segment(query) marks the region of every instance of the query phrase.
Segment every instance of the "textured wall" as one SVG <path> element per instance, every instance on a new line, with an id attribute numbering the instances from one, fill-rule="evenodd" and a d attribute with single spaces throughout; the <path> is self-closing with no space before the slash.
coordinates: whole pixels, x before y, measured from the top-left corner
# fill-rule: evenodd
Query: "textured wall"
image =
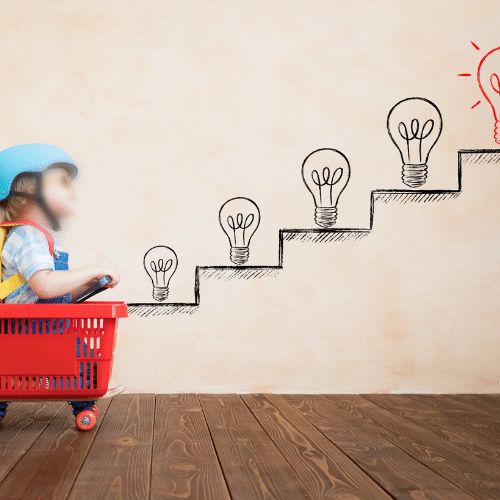
<path id="1" fill-rule="evenodd" d="M 200 281 L 201 303 L 195 313 L 143 318 L 133 317 L 125 322 L 121 331 L 120 356 L 116 365 L 116 380 L 126 381 L 131 390 L 174 391 L 371 392 L 498 392 L 500 385 L 498 325 L 500 321 L 499 244 L 498 221 L 500 217 L 500 153 L 477 161 L 477 156 L 464 155 L 463 191 L 458 197 L 432 201 L 408 202 L 404 199 L 389 201 L 382 197 L 375 202 L 374 230 L 364 238 L 330 242 L 284 241 L 284 269 L 276 276 L 264 276 L 258 279 L 229 281 L 202 277 Z"/>
<path id="2" fill-rule="evenodd" d="M 415 94 L 437 102 L 444 116 L 444 131 L 431 157 L 428 188 L 456 188 L 457 149 L 492 147 L 490 110 L 483 104 L 472 111 L 468 108 L 480 98 L 472 80 L 455 76 L 460 72 L 473 72 L 481 54 L 500 43 L 498 28 L 500 5 L 497 1 L 258 1 L 66 1 L 2 0 L 0 7 L 0 90 L 0 148 L 19 142 L 44 141 L 67 148 L 81 164 L 82 211 L 65 234 L 74 265 L 101 262 L 122 272 L 122 285 L 107 296 L 132 302 L 150 302 L 151 288 L 141 264 L 146 249 L 160 243 L 171 245 L 180 257 L 179 269 L 172 282 L 172 301 L 192 301 L 194 265 L 228 264 L 227 242 L 217 223 L 218 208 L 230 196 L 251 196 L 262 208 L 262 223 L 253 240 L 251 265 L 277 262 L 277 232 L 280 227 L 312 227 L 313 205 L 299 175 L 302 159 L 317 147 L 336 147 L 351 160 L 352 179 L 340 203 L 338 226 L 367 226 L 371 189 L 400 187 L 400 160 L 384 129 L 387 112 L 398 100 Z M 202 305 L 194 315 L 174 315 L 156 318 L 132 318 L 122 323 L 115 378 L 137 391 L 218 390 L 341 391 L 498 391 L 500 374 L 494 363 L 500 349 L 495 333 L 498 328 L 498 178 L 479 169 L 468 175 L 463 196 L 436 204 L 381 205 L 374 232 L 369 237 L 343 245 L 290 243 L 285 248 L 285 271 L 255 281 L 203 282 Z M 481 53 L 471 48 L 471 38 L 481 47 Z"/>

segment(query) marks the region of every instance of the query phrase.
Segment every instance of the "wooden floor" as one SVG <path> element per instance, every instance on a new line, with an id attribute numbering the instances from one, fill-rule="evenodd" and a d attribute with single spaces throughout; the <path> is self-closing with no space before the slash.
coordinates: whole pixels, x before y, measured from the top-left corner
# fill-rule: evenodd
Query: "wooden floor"
<path id="1" fill-rule="evenodd" d="M 258 499 L 399 498 L 500 499 L 500 396 L 351 396 L 191 395 L 123 395 L 99 403 L 100 410 L 99 427 L 88 433 L 75 431 L 69 407 L 63 403 L 13 403 L 0 428 L 0 499 L 145 499 L 149 498 L 198 499 Z"/>

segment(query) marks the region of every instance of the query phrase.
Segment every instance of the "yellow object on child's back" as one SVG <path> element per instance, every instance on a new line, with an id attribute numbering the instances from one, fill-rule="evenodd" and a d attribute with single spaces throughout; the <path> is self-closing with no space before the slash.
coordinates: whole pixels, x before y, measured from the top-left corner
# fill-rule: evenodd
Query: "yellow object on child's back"
<path id="1" fill-rule="evenodd" d="M 10 277 L 3 281 L 2 280 L 0 275 L 0 301 L 2 301 L 9 295 L 23 285 L 26 281 L 22 275 L 18 273 Z M 0 227 L 0 274 L 2 268 L 2 259 L 1 255 L 9 227 L 15 226 L 20 224 L 11 223 L 13 224 L 3 223 Z"/>

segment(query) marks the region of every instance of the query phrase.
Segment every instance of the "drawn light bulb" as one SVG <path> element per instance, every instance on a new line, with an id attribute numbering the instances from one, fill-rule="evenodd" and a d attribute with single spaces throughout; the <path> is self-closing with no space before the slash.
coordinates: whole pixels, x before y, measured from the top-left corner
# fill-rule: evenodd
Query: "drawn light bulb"
<path id="1" fill-rule="evenodd" d="M 427 99 L 414 97 L 402 100 L 390 110 L 387 121 L 388 132 L 393 142 L 399 150 L 403 164 L 402 173 L 402 180 L 404 184 L 412 188 L 421 187 L 426 181 L 428 168 L 427 164 L 430 152 L 441 135 L 442 127 L 442 116 L 436 105 Z"/>
<path id="2" fill-rule="evenodd" d="M 477 78 L 480 90 L 491 107 L 493 112 L 494 124 L 494 139 L 497 144 L 500 144 L 500 47 L 497 47 L 486 54 L 480 61 L 477 72 Z"/>
<path id="3" fill-rule="evenodd" d="M 237 265 L 243 265 L 248 261 L 249 255 L 249 245 L 252 237 L 260 223 L 260 212 L 258 206 L 250 199 L 243 197 L 237 197 L 227 201 L 222 206 L 219 213 L 219 219 L 221 227 L 229 239 L 230 247 L 230 260 Z"/>
<path id="4" fill-rule="evenodd" d="M 337 206 L 340 195 L 344 190 L 350 178 L 350 165 L 345 155 L 337 150 L 329 148 L 324 148 L 311 152 L 304 160 L 302 166 L 302 175 L 304 182 L 314 198 L 315 206 L 315 223 L 321 227 L 326 228 L 330 228 L 335 225 L 337 218 Z"/>
<path id="5" fill-rule="evenodd" d="M 157 301 L 163 301 L 167 300 L 169 291 L 169 283 L 177 268 L 178 262 L 176 253 L 170 247 L 161 245 L 150 248 L 144 256 L 144 267 L 152 282 L 153 286 L 153 298 Z"/>

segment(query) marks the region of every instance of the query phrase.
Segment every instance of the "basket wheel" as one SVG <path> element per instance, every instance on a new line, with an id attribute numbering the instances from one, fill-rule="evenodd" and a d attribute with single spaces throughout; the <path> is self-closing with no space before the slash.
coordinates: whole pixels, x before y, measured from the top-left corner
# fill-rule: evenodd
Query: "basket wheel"
<path id="1" fill-rule="evenodd" d="M 91 410 L 97 418 L 99 415 L 99 410 L 97 406 L 95 405 L 94 405 L 90 408 L 90 412 Z"/>
<path id="2" fill-rule="evenodd" d="M 95 426 L 97 422 L 97 418 L 95 414 L 90 410 L 84 410 L 78 414 L 75 418 L 76 427 L 82 431 L 89 431 Z"/>

